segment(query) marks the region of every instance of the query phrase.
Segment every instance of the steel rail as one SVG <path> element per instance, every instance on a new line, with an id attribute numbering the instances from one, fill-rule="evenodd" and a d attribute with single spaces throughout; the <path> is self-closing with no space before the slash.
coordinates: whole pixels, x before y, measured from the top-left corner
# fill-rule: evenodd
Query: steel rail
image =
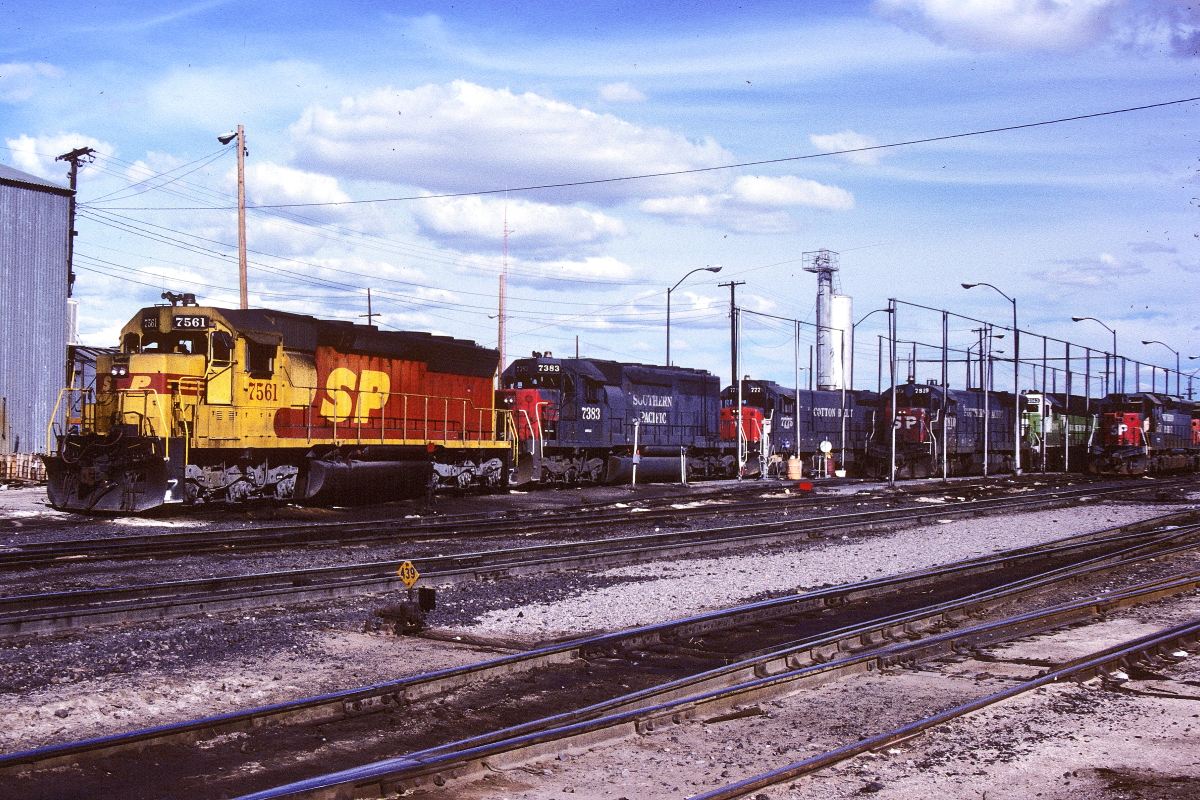
<path id="1" fill-rule="evenodd" d="M 591 708 L 543 721 L 553 724 L 528 733 L 515 728 L 242 796 L 239 800 L 327 800 L 398 794 L 430 784 L 440 786 L 452 780 L 509 768 L 564 751 L 577 750 L 709 716 L 731 712 L 759 702 L 796 693 L 834 680 L 948 655 L 970 647 L 1000 642 L 1106 615 L 1117 608 L 1200 588 L 1200 572 L 1167 584 L 1157 581 L 1149 586 L 1080 601 L 910 643 L 892 644 L 830 663 L 818 664 L 695 693 L 661 699 L 659 703 L 580 720 Z M 1129 658 L 1132 654 L 1160 647 L 1166 643 L 1200 638 L 1200 620 L 1093 654 L 1021 685 L 889 733 L 832 752 L 838 754 L 828 763 L 819 756 L 800 763 L 814 769 L 869 749 L 876 749 L 937 724 L 1028 690 Z M 700 795 L 705 800 L 738 796 L 796 775 L 786 769 L 771 773 L 765 784 L 747 780 L 732 795 Z"/>
<path id="2" fill-rule="evenodd" d="M 204 719 L 51 747 L 0 757 L 0 772 L 62 765 L 168 742 L 187 744 L 222 734 L 284 724 L 320 724 L 397 707 L 479 681 L 582 658 L 594 658 L 664 640 L 672 634 L 683 637 L 812 608 L 841 608 L 870 592 L 869 584 L 859 583 L 794 598 L 786 598 L 549 647 L 537 651 L 379 685 Z M 1160 557 L 1174 551 L 1194 548 L 1192 543 L 1164 550 L 1161 543 L 1148 543 L 946 603 L 833 631 L 798 644 L 790 643 L 753 656 L 749 661 L 725 666 L 572 713 L 577 717 L 643 706 L 656 697 L 723 686 L 836 659 L 897 638 L 919 636 L 955 624 L 990 607 L 1088 573 L 1099 574 L 1122 567 L 1131 560 Z M 979 567 L 979 558 L 956 565 L 958 577 Z M 893 578 L 868 583 L 891 583 L 890 592 L 898 591 L 905 585 Z M 1171 532 L 1171 539 L 1182 539 L 1196 534 L 1185 529 Z M 530 731 L 547 724 L 545 720 L 520 726 Z M 925 583 L 927 575 L 914 572 L 914 580 Z M 503 738 L 504 732 L 479 738 Z M 1004 553 L 998 559 L 1012 558 L 1014 553 Z"/>
<path id="3" fill-rule="evenodd" d="M 447 534 L 463 538 L 473 535 L 491 537 L 512 533 L 555 531 L 572 524 L 595 528 L 603 525 L 706 517 L 736 513 L 752 513 L 825 504 L 839 505 L 863 500 L 859 497 L 804 494 L 723 503 L 724 498 L 787 489 L 777 484 L 747 489 L 722 489 L 694 495 L 668 495 L 571 506 L 555 509 L 510 510 L 448 517 L 277 525 L 243 529 L 227 529 L 130 535 L 20 544 L 0 545 L 0 569 L 10 570 L 51 566 L 70 561 L 78 563 L 103 560 L 153 558 L 272 549 L 290 545 L 315 545 L 353 541 L 357 543 L 392 542 L 401 527 L 408 537 Z M 1190 478 L 1148 486 L 1114 487 L 1108 482 L 1081 489 L 1049 488 L 1039 492 L 1038 496 L 1070 491 L 1082 494 L 1158 490 L 1196 483 Z M 998 484 L 973 484 L 958 486 L 922 487 L 905 491 L 900 498 L 981 488 L 996 488 Z M 720 504 L 678 508 L 687 503 L 715 501 Z"/>
<path id="4" fill-rule="evenodd" d="M 601 505 L 572 506 L 565 509 L 538 509 L 423 519 L 390 519 L 381 521 L 324 523 L 259 527 L 250 530 L 229 529 L 130 535 L 100 539 L 67 540 L 0 546 L 0 569 L 21 569 L 56 565 L 65 561 L 75 562 L 143 558 L 160 558 L 216 552 L 223 553 L 269 549 L 292 545 L 394 542 L 399 528 L 408 536 L 498 537 L 505 534 L 560 530 L 567 525 L 584 525 L 592 529 L 609 525 L 736 513 L 752 513 L 827 503 L 842 504 L 852 499 L 825 496 L 797 495 L 743 502 L 722 502 L 727 493 L 677 497 L 664 508 L 639 500 L 619 501 Z M 721 504 L 678 508 L 686 503 L 715 501 Z"/>
<path id="5" fill-rule="evenodd" d="M 403 560 L 141 585 L 0 598 L 0 637 L 277 605 L 281 603 L 315 601 L 401 590 L 403 583 L 395 573 Z M 965 503 L 956 508 L 900 509 L 844 515 L 824 520 L 788 520 L 695 531 L 660 533 L 595 541 L 535 546 L 416 560 L 427 584 L 451 585 L 485 579 L 627 565 L 656 560 L 669 555 L 705 553 L 824 536 L 846 528 L 861 531 L 926 523 L 949 516 L 1005 513 L 1018 509 L 1053 507 L 1074 502 L 1081 494 L 1058 493 L 1055 497 L 1024 497 Z M 1191 520 L 1197 512 L 1190 510 L 1167 516 L 1178 522 Z M 1138 530 L 1141 522 L 1113 529 Z"/>
<path id="6" fill-rule="evenodd" d="M 1194 644 L 1200 640 L 1200 621 L 1192 621 L 1097 652 L 1028 681 L 895 729 L 790 765 L 718 789 L 692 796 L 689 800 L 735 800 L 750 793 L 824 768 L 866 752 L 875 751 L 909 738 L 929 729 L 1035 689 L 1061 681 L 1100 676 L 1169 648 Z"/>

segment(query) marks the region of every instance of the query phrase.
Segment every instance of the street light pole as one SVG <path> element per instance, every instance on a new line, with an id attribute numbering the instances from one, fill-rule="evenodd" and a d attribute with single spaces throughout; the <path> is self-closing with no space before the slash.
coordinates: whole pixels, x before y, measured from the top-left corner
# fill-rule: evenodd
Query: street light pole
<path id="1" fill-rule="evenodd" d="M 716 273 L 721 272 L 722 264 L 693 269 L 687 273 L 673 286 L 667 290 L 667 310 L 666 333 L 666 366 L 671 366 L 670 353 L 670 332 L 671 310 L 671 294 L 686 278 L 695 273 L 701 271 L 705 271 Z"/>
<path id="2" fill-rule="evenodd" d="M 1011 303 L 1013 308 L 1013 329 L 1014 339 L 1013 344 L 1014 354 L 1013 358 L 1014 370 L 1014 434 L 1013 457 L 1013 472 L 1014 476 L 1021 474 L 1021 418 L 1019 380 L 1020 357 L 1017 306 L 1017 301 L 990 283 L 965 283 L 961 284 L 965 290 L 981 285 L 991 288 Z"/>
<path id="3" fill-rule="evenodd" d="M 1176 358 L 1176 371 L 1177 375 L 1176 388 L 1176 395 L 1181 397 L 1180 380 L 1181 376 L 1180 361 L 1180 353 L 1176 350 L 1163 342 L 1155 340 L 1143 340 L 1142 345 L 1159 344 L 1166 348 L 1175 354 Z M 1169 375 L 1166 384 L 1166 388 L 1169 394 Z"/>
<path id="4" fill-rule="evenodd" d="M 1124 388 L 1123 385 L 1119 391 L 1117 385 L 1116 373 L 1117 351 L 1117 335 L 1115 330 L 1096 318 L 1092 317 L 1072 317 L 1072 321 L 1077 322 L 1088 320 L 1095 321 L 1107 330 L 1111 332 L 1113 340 L 1112 365 L 1112 373 L 1113 393 L 1119 393 Z"/>
<path id="5" fill-rule="evenodd" d="M 1193 396 L 1193 380 L 1197 373 L 1200 372 L 1200 369 L 1198 369 L 1189 374 L 1189 392 L 1188 399 L 1190 400 L 1194 399 Z M 1195 360 L 1200 357 L 1200 356 L 1189 356 L 1189 360 Z"/>

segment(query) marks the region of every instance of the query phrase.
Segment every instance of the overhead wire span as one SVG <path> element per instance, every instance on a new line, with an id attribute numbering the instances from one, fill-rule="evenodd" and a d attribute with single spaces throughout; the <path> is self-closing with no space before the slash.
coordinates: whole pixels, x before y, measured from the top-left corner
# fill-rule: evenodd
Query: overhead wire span
<path id="1" fill-rule="evenodd" d="M 283 208 L 322 207 L 463 197 L 605 184 L 710 172 L 799 161 L 832 156 L 854 154 L 1046 126 L 1109 116 L 1200 101 L 1200 96 L 1040 121 L 890 143 L 818 153 L 783 157 L 708 167 L 701 167 L 652 173 L 546 184 L 428 195 L 418 195 L 360 200 L 256 205 L 252 208 Z M 122 208 L 118 210 L 215 210 L 210 207 L 200 208 Z"/>
<path id="2" fill-rule="evenodd" d="M 136 234 L 138 225 L 157 230 L 146 232 L 161 242 L 171 244 L 166 234 L 173 234 L 232 249 L 235 245 L 218 240 L 117 214 L 111 214 L 105 209 L 84 209 L 81 214 L 99 223 L 122 228 Z M 302 260 L 248 248 L 252 254 L 326 271 L 366 278 L 375 281 L 379 280 L 443 292 L 443 287 L 417 283 L 410 279 L 390 278 Z M 543 298 L 514 298 L 531 302 L 574 307 L 600 304 L 582 304 L 575 300 L 550 300 Z M 181 243 L 196 252 L 197 248 L 225 259 L 229 258 L 231 254 L 185 242 Z M 558 279 L 566 282 L 593 283 L 590 279 L 573 276 L 562 278 Z M 458 293 L 491 298 L 489 293 L 473 292 L 462 289 L 455 289 Z"/>
<path id="3" fill-rule="evenodd" d="M 113 201 L 124 200 L 141 194 L 147 191 L 162 190 L 167 186 L 172 184 L 216 161 L 230 151 L 226 147 L 215 152 L 196 160 L 164 172 L 156 173 L 122 188 L 89 200 L 80 202 L 81 205 L 102 202 L 111 197 Z M 166 177 L 176 171 L 193 165 L 199 164 L 192 169 L 161 183 L 148 186 L 140 191 L 122 197 L 112 197 L 123 192 L 148 183 L 157 178 Z"/>

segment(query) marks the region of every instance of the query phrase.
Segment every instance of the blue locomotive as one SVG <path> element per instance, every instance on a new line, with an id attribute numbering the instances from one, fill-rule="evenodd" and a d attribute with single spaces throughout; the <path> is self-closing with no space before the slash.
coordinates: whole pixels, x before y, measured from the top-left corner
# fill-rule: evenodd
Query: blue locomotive
<path id="1" fill-rule="evenodd" d="M 893 415 L 891 391 L 879 397 L 880 412 L 866 454 L 871 476 L 886 477 L 891 469 L 894 431 L 896 478 L 924 478 L 943 474 L 943 464 L 949 476 L 993 473 L 1012 470 L 1016 405 L 1012 393 L 975 390 L 949 390 L 935 383 L 922 384 L 911 382 L 895 387 L 895 411 Z"/>
<path id="2" fill-rule="evenodd" d="M 757 436 L 747 435 L 746 439 L 758 447 L 754 452 L 762 452 L 765 474 L 783 476 L 784 463 L 791 457 L 802 459 L 809 474 L 828 476 L 841 469 L 852 475 L 860 471 L 860 457 L 869 443 L 877 410 L 878 394 L 862 390 L 832 391 L 792 389 L 767 380 L 743 379 L 741 401 L 747 426 L 757 425 Z M 727 386 L 722 393 L 722 406 L 728 409 L 737 407 L 738 399 L 736 386 Z"/>
<path id="3" fill-rule="evenodd" d="M 693 478 L 732 477 L 737 474 L 737 451 L 721 438 L 719 378 L 704 370 L 618 362 L 595 359 L 562 359 L 536 351 L 532 357 L 515 360 L 502 373 L 498 404 L 512 413 L 518 440 L 518 455 L 513 484 L 625 483 L 635 477 L 640 481 L 674 481 Z"/>

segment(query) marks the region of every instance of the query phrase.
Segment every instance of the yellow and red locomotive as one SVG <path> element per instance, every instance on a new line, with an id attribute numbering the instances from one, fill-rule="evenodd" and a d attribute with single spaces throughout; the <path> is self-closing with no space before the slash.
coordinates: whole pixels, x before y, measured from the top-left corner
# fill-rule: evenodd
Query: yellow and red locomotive
<path id="1" fill-rule="evenodd" d="M 333 503 L 415 496 L 441 487 L 502 486 L 514 456 L 511 415 L 494 407 L 493 383 L 499 352 L 466 341 L 419 332 L 385 331 L 369 326 L 265 309 L 225 309 L 186 303 L 143 308 L 122 330 L 120 351 L 98 358 L 95 387 L 65 389 L 52 423 L 56 451 L 46 457 L 50 503 L 64 509 L 136 512 L 171 503 L 239 502 L 258 498 Z"/>

